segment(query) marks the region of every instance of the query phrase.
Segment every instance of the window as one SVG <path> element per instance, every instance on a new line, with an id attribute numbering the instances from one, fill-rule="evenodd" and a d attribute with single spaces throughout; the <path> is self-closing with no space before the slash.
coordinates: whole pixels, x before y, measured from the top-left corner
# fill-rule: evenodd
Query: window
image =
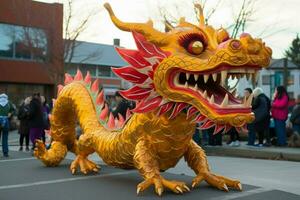
<path id="1" fill-rule="evenodd" d="M 89 72 L 92 77 L 96 77 L 96 70 L 97 66 L 95 65 L 93 65 L 81 64 L 80 69 L 83 75 L 85 76 L 88 70 Z"/>
<path id="2" fill-rule="evenodd" d="M 289 84 L 287 85 L 293 85 L 294 83 L 294 75 L 291 75 L 291 73 L 288 77 L 287 83 Z"/>
<path id="3" fill-rule="evenodd" d="M 98 75 L 96 76 L 101 77 L 111 77 L 111 67 L 107 66 L 102 66 L 98 67 Z"/>
<path id="4" fill-rule="evenodd" d="M 1 23 L 0 26 L 0 57 L 13 57 L 13 44 L 14 38 L 13 33 L 10 33 L 13 31 L 10 26 L 3 26 Z"/>
<path id="5" fill-rule="evenodd" d="M 11 25 L 7 24 L 0 24 L 0 57 L 10 58 L 15 59 L 32 60 L 45 62 L 47 60 L 48 48 L 48 42 L 47 35 L 45 31 L 41 29 L 28 27 Z"/>
<path id="6" fill-rule="evenodd" d="M 262 78 L 262 84 L 265 85 L 270 85 L 270 76 L 268 75 L 263 75 Z"/>

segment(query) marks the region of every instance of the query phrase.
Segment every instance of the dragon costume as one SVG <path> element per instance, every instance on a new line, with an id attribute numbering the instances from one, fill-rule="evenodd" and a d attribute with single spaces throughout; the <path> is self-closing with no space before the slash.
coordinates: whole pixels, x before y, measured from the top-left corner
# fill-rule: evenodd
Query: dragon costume
<path id="1" fill-rule="evenodd" d="M 159 173 L 175 166 L 182 157 L 197 175 L 192 182 L 192 187 L 198 186 L 202 180 L 221 190 L 228 191 L 228 187 L 243 190 L 239 181 L 215 174 L 210 171 L 204 151 L 192 139 L 197 123 L 201 124 L 200 129 L 214 128 L 215 133 L 225 132 L 234 127 L 240 131 L 255 118 L 251 110 L 251 100 L 243 101 L 239 100 L 229 91 L 224 88 L 228 79 L 246 77 L 255 81 L 259 69 L 268 66 L 272 52 L 260 39 L 255 39 L 245 33 L 241 35 L 239 39 L 231 39 L 225 29 L 216 29 L 205 24 L 202 9 L 198 4 L 200 16 L 200 25 L 194 25 L 181 18 L 178 26 L 170 28 L 169 32 L 161 32 L 153 28 L 152 20 L 146 23 L 126 23 L 119 20 L 115 15 L 109 4 L 105 3 L 105 7 L 108 11 L 112 21 L 119 29 L 132 32 L 138 50 L 117 49 L 120 55 L 128 62 L 129 66 L 112 69 L 118 76 L 132 83 L 133 87 L 119 93 L 127 99 L 136 101 L 136 107 L 127 113 L 126 119 L 121 114 L 114 118 L 105 103 L 103 90 L 99 92 L 97 79 L 92 83 L 89 72 L 84 78 L 79 70 L 75 77 L 66 74 L 64 86 L 58 86 L 59 93 L 50 117 L 52 142 L 51 147 L 48 151 L 41 141 L 37 141 L 34 155 L 47 166 L 57 166 L 64 158 L 69 150 L 78 156 L 71 164 L 70 169 L 73 175 L 79 167 L 82 173 L 97 172 L 100 167 L 86 157 L 95 152 L 109 165 L 124 168 L 136 168 L 145 180 L 137 185 L 137 194 L 154 184 L 156 194 L 161 195 L 166 188 L 176 193 L 182 193 L 190 190 L 184 182 L 167 180 Z M 75 131 L 78 122 L 84 132 L 77 141 Z"/>

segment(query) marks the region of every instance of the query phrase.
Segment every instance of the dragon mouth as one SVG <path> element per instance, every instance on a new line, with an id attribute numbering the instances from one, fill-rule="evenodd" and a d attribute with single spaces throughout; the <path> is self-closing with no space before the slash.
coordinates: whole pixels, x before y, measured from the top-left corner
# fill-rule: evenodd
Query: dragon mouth
<path id="1" fill-rule="evenodd" d="M 256 83 L 257 79 L 257 72 L 261 67 L 245 66 L 241 66 L 237 67 L 231 66 L 222 66 L 215 70 L 198 72 L 194 71 L 187 71 L 177 68 L 171 71 L 169 84 L 172 89 L 184 92 L 190 94 L 198 99 L 203 103 L 212 108 L 219 114 L 238 113 L 251 113 L 251 100 L 243 101 L 237 98 L 233 93 L 225 89 L 227 80 L 237 78 L 235 79 L 239 79 L 245 77 L 249 80 L 249 79 Z"/>

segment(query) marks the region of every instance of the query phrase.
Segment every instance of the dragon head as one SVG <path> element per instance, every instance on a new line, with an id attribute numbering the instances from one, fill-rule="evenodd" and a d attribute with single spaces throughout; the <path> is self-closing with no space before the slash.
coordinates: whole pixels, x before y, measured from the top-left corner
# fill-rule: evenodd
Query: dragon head
<path id="1" fill-rule="evenodd" d="M 117 49 L 120 54 L 131 66 L 113 69 L 113 71 L 122 78 L 134 83 L 133 88 L 120 92 L 124 97 L 128 99 L 137 101 L 137 106 L 133 111 L 139 113 L 157 110 L 158 115 L 170 112 L 170 118 L 174 118 L 180 111 L 187 110 L 187 118 L 191 119 L 195 122 L 201 122 L 202 126 L 199 128 L 206 129 L 215 126 L 215 132 L 226 131 L 233 127 L 241 128 L 255 118 L 251 110 L 251 98 L 247 101 L 242 101 L 236 98 L 225 86 L 229 78 L 240 78 L 244 77 L 256 81 L 258 71 L 269 64 L 272 52 L 271 49 L 264 44 L 261 39 L 254 39 L 250 35 L 245 33 L 241 35 L 239 39 L 232 39 L 224 28 L 216 29 L 205 24 L 202 9 L 200 5 L 196 5 L 199 10 L 200 16 L 200 24 L 196 25 L 186 22 L 182 17 L 177 27 L 170 27 L 170 31 L 165 33 L 154 29 L 152 21 L 145 23 L 126 23 L 119 20 L 114 14 L 108 2 L 104 6 L 108 11 L 113 22 L 119 29 L 132 32 L 138 49 L 139 50 Z"/>

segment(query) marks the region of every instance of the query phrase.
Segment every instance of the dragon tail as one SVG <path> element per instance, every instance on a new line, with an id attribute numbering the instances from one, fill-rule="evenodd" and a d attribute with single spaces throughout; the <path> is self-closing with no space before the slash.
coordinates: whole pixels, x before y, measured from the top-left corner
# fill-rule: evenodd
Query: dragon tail
<path id="1" fill-rule="evenodd" d="M 78 123 L 82 130 L 82 134 L 89 134 L 96 130 L 100 130 L 102 129 L 108 131 L 122 129 L 126 121 L 130 116 L 129 112 L 128 110 L 126 120 L 120 114 L 115 119 L 104 100 L 104 90 L 99 91 L 99 82 L 97 78 L 92 84 L 92 79 L 88 71 L 84 79 L 82 73 L 78 70 L 74 78 L 70 74 L 65 74 L 65 78 L 64 85 L 58 85 L 58 95 L 57 99 L 53 101 L 54 106 L 52 112 L 49 116 L 51 128 L 49 133 L 52 140 L 50 149 L 48 151 L 40 140 L 36 144 L 36 149 L 34 153 L 36 157 L 42 161 L 47 166 L 56 166 L 63 160 L 68 150 L 78 155 L 76 132 L 75 129 Z"/>

